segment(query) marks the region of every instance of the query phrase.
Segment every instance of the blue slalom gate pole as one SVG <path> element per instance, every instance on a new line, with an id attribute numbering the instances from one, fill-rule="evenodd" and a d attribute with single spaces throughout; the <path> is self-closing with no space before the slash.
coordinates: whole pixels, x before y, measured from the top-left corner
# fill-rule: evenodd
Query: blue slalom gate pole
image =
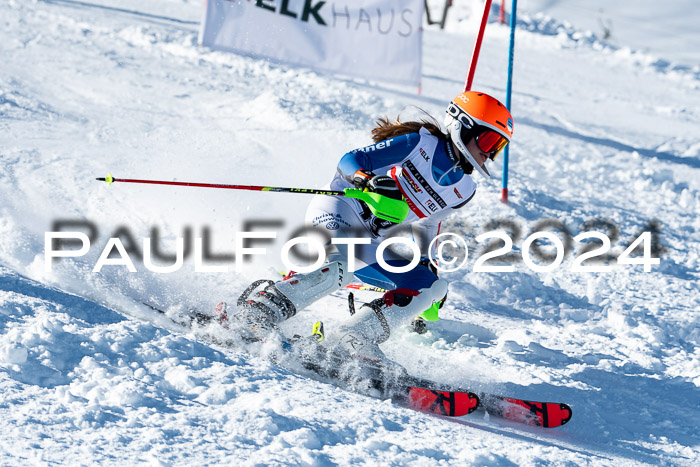
<path id="1" fill-rule="evenodd" d="M 516 18 L 517 0 L 512 0 L 510 24 L 511 28 L 510 33 L 509 60 L 508 69 L 508 74 L 506 92 L 506 106 L 509 111 L 511 110 L 512 80 L 514 56 L 514 46 L 515 36 Z M 504 155 L 502 185 L 502 192 L 501 201 L 508 204 L 508 177 L 509 151 L 510 144 L 504 150 Z"/>

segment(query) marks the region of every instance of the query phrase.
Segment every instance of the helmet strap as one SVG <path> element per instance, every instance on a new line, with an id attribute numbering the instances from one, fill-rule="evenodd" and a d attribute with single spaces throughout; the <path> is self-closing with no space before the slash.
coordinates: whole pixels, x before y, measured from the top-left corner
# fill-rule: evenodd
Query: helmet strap
<path id="1" fill-rule="evenodd" d="M 449 134 L 445 142 L 446 150 L 448 157 L 453 165 L 459 162 L 461 158 L 459 154 L 459 151 L 455 149 L 456 147 L 452 141 L 452 139 Z"/>
<path id="2" fill-rule="evenodd" d="M 451 135 L 448 134 L 446 142 L 446 151 L 450 160 L 454 163 L 459 163 L 462 170 L 464 172 L 471 175 L 474 169 L 473 165 L 469 162 L 465 156 L 457 149 L 455 144 L 452 141 Z"/>

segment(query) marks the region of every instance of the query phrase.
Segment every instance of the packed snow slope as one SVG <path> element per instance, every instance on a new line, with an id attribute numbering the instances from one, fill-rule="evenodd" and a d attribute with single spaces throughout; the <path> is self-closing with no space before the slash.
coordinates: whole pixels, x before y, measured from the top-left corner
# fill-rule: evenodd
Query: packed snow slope
<path id="1" fill-rule="evenodd" d="M 532 465 L 546 463 L 577 465 L 700 465 L 700 318 L 700 192 L 700 84 L 697 66 L 674 66 L 661 55 L 653 56 L 530 10 L 518 25 L 512 111 L 516 122 L 510 168 L 510 206 L 499 203 L 500 185 L 480 180 L 476 198 L 442 227 L 467 239 L 471 254 L 464 269 L 442 275 L 451 283 L 443 318 L 421 336 L 400 329 L 382 348 L 416 376 L 514 396 L 570 403 L 575 414 L 569 425 L 553 430 L 520 426 L 475 414 L 455 422 L 403 409 L 294 374 L 254 354 L 209 344 L 140 304 L 146 299 L 170 309 L 211 308 L 220 300 L 232 301 L 251 280 L 277 275 L 281 245 L 301 224 L 308 196 L 103 183 L 93 180 L 110 172 L 116 177 L 321 188 L 333 175 L 338 158 L 347 150 L 366 145 L 375 119 L 414 104 L 441 119 L 447 102 L 461 90 L 474 34 L 476 3 L 457 1 L 447 29 L 425 28 L 422 94 L 384 84 L 353 81 L 200 48 L 196 42 L 201 3 L 182 0 L 110 2 L 51 0 L 0 3 L 0 419 L 0 463 L 7 464 L 287 464 Z M 514 237 L 513 257 L 520 258 L 524 239 L 534 231 L 552 231 L 564 240 L 594 229 L 611 237 L 610 272 L 573 272 L 585 243 L 572 241 L 562 264 L 551 272 L 536 272 L 517 259 L 514 273 L 474 272 L 474 263 L 485 251 L 474 237 L 500 226 Z M 192 254 L 179 271 L 169 274 L 150 273 L 139 259 L 143 238 L 154 238 L 161 253 L 174 254 L 177 237 L 208 237 L 209 247 L 229 272 L 196 273 Z M 492 22 L 487 29 L 474 87 L 504 100 L 509 29 Z M 58 260 L 45 272 L 44 235 L 63 221 L 62 230 L 79 230 L 93 235 L 89 253 L 79 258 Z M 288 323 L 287 332 L 309 333 L 314 320 L 323 319 L 329 332 L 346 316 L 344 292 L 322 300 Z M 277 231 L 267 253 L 236 270 L 232 261 L 235 231 Z M 652 231 L 659 263 L 646 273 L 642 265 L 618 264 L 614 259 L 643 231 Z M 109 237 L 122 238 L 138 271 L 112 265 L 92 271 Z M 655 3 L 638 4 L 636 16 L 662 18 Z M 687 10 L 697 25 L 699 11 Z"/>
<path id="2" fill-rule="evenodd" d="M 671 2 L 660 2 L 653 0 L 521 0 L 518 4 L 519 14 L 532 15 L 545 15 L 593 32 L 607 41 L 618 46 L 634 49 L 656 55 L 659 63 L 680 67 L 700 67 L 700 35 L 697 31 L 697 17 L 693 10 L 697 8 L 697 3 L 692 0 L 675 0 Z M 500 4 L 500 0 L 494 2 Z"/>

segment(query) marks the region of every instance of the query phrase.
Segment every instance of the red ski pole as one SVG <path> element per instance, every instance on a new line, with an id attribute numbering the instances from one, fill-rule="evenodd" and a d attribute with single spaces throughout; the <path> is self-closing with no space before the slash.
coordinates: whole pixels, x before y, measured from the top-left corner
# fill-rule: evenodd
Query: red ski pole
<path id="1" fill-rule="evenodd" d="M 95 178 L 99 181 L 105 181 L 109 185 L 116 182 L 125 183 L 155 184 L 160 185 L 181 186 L 225 189 L 261 191 L 280 192 L 297 193 L 316 194 L 338 196 L 347 196 L 345 191 L 322 190 L 303 188 L 290 188 L 263 186 L 247 185 L 218 184 L 189 182 L 164 181 L 158 180 L 132 179 L 121 179 L 114 178 L 110 173 L 108 176 L 103 178 Z"/>
<path id="2" fill-rule="evenodd" d="M 340 196 L 358 199 L 365 202 L 374 215 L 382 219 L 395 223 L 401 223 L 407 217 L 409 210 L 408 204 L 402 199 L 394 199 L 383 196 L 377 193 L 355 188 L 347 188 L 342 191 L 312 189 L 306 188 L 291 188 L 266 186 L 221 184 L 154 180 L 138 179 L 117 179 L 109 173 L 107 177 L 97 177 L 97 181 L 103 181 L 110 185 L 115 182 L 177 186 L 242 190 L 270 192 L 277 192 L 336 196 Z"/>

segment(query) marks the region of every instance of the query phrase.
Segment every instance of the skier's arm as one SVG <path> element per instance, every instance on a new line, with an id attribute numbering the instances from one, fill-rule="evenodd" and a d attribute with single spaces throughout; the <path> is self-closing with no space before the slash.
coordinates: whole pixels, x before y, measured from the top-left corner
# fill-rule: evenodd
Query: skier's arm
<path id="1" fill-rule="evenodd" d="M 391 166 L 400 162 L 409 154 L 418 143 L 420 139 L 420 135 L 415 133 L 399 136 L 362 148 L 357 149 L 345 154 L 341 159 L 338 165 L 337 170 L 344 179 L 350 183 L 354 183 L 354 177 L 358 170 L 368 171 L 374 173 L 379 169 Z"/>

